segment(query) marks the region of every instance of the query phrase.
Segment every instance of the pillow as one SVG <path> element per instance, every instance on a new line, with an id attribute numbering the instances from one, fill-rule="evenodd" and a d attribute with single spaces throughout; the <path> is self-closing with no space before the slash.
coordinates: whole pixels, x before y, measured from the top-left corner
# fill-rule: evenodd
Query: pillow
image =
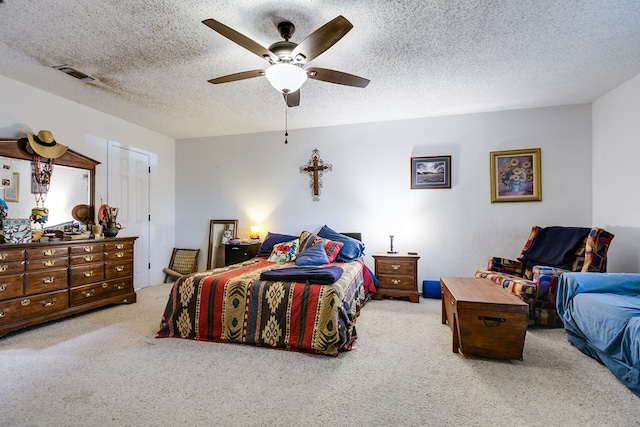
<path id="1" fill-rule="evenodd" d="M 335 241 L 343 242 L 343 246 L 340 250 L 336 259 L 337 261 L 348 262 L 358 259 L 364 254 L 364 246 L 362 242 L 337 232 L 333 230 L 326 225 L 324 225 L 318 233 L 318 236 Z"/>
<path id="2" fill-rule="evenodd" d="M 331 240 L 320 237 L 307 231 L 303 231 L 300 236 L 300 251 L 303 251 L 313 246 L 318 245 L 323 246 L 328 257 L 330 263 L 334 262 L 336 258 L 344 243 Z"/>
<path id="3" fill-rule="evenodd" d="M 330 263 L 329 259 L 322 245 L 313 245 L 307 249 L 300 252 L 297 256 L 295 260 L 296 265 L 303 266 L 312 266 L 328 264 Z"/>
<path id="4" fill-rule="evenodd" d="M 261 246 L 256 255 L 258 257 L 268 257 L 272 254 L 273 246 L 276 244 L 290 241 L 297 238 L 298 236 L 289 235 L 283 234 L 272 233 L 268 232 L 267 236 Z"/>
<path id="5" fill-rule="evenodd" d="M 284 263 L 289 262 L 295 260 L 298 252 L 299 243 L 299 239 L 295 238 L 294 240 L 274 245 L 271 254 L 267 260 L 271 262 Z"/>

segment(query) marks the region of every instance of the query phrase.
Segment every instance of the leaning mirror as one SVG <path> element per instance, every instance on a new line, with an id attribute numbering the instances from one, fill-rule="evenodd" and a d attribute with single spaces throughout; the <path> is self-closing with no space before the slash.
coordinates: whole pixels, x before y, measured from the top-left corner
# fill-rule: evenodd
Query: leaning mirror
<path id="1" fill-rule="evenodd" d="M 207 270 L 212 270 L 212 269 L 224 266 L 224 245 L 228 243 L 230 239 L 236 236 L 238 225 L 238 219 L 233 220 L 210 220 L 209 235 L 208 257 L 207 260 Z"/>

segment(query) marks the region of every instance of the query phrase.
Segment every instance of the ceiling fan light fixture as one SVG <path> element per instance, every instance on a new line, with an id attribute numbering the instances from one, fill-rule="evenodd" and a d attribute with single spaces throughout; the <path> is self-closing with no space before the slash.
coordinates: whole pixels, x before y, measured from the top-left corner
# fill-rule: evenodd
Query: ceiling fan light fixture
<path id="1" fill-rule="evenodd" d="M 265 76 L 275 89 L 283 93 L 290 93 L 299 90 L 307 79 L 307 74 L 301 67 L 287 63 L 279 63 L 272 65 L 265 70 Z"/>

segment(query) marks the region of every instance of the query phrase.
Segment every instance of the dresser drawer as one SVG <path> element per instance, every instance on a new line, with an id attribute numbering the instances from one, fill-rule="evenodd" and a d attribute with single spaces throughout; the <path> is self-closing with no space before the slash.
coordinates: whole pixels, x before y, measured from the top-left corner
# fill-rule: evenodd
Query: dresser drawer
<path id="1" fill-rule="evenodd" d="M 405 289 L 408 290 L 416 290 L 416 281 L 415 276 L 385 275 L 377 275 L 379 282 L 379 286 L 383 288 Z"/>
<path id="2" fill-rule="evenodd" d="M 119 279 L 101 282 L 72 288 L 70 291 L 70 303 L 72 307 L 81 305 L 108 298 L 133 292 L 133 281 L 131 277 L 124 279 Z"/>
<path id="3" fill-rule="evenodd" d="M 70 257 L 70 265 L 73 266 L 101 262 L 104 260 L 104 255 L 103 251 L 98 253 L 86 253 L 79 255 L 74 255 Z"/>
<path id="4" fill-rule="evenodd" d="M 68 246 L 58 246 L 50 247 L 44 246 L 41 248 L 26 249 L 26 258 L 29 260 L 45 258 L 51 258 L 64 257 L 68 256 Z"/>
<path id="5" fill-rule="evenodd" d="M 105 263 L 105 277 L 107 280 L 115 278 L 122 277 L 131 276 L 133 271 L 133 264 L 131 260 L 124 260 L 122 261 L 109 262 Z"/>
<path id="6" fill-rule="evenodd" d="M 416 276 L 416 264 L 414 261 L 396 260 L 378 260 L 376 263 L 376 269 L 378 274 L 383 275 L 381 274 L 403 275 Z"/>
<path id="7" fill-rule="evenodd" d="M 68 308 L 68 290 L 53 292 L 32 296 L 19 298 L 0 302 L 0 326 L 17 321 L 50 314 L 59 311 L 64 310 Z"/>
<path id="8" fill-rule="evenodd" d="M 0 263 L 19 261 L 24 260 L 24 250 L 7 250 L 3 248 L 0 252 Z"/>
<path id="9" fill-rule="evenodd" d="M 133 258 L 133 251 L 131 250 L 114 250 L 116 251 L 111 251 L 106 253 L 106 261 L 128 260 L 132 260 Z"/>
<path id="10" fill-rule="evenodd" d="M 109 253 L 110 252 L 126 250 L 133 250 L 133 242 L 108 242 L 104 244 L 105 248 L 105 252 Z"/>
<path id="11" fill-rule="evenodd" d="M 31 259 L 26 262 L 26 271 L 30 271 L 47 269 L 56 268 L 66 268 L 68 265 L 68 257 L 57 257 L 55 258 L 51 258 Z"/>
<path id="12" fill-rule="evenodd" d="M 61 289 L 66 289 L 68 284 L 67 277 L 67 271 L 66 267 L 61 269 L 53 269 L 42 271 L 25 273 L 25 295 L 51 291 Z"/>
<path id="13" fill-rule="evenodd" d="M 70 267 L 71 286 L 76 286 L 85 284 L 104 280 L 104 269 L 103 264 L 90 264 Z"/>
<path id="14" fill-rule="evenodd" d="M 78 255 L 89 254 L 104 253 L 104 245 L 101 243 L 92 243 L 90 244 L 78 245 L 70 247 L 70 255 L 73 256 Z"/>
<path id="15" fill-rule="evenodd" d="M 23 274 L 18 274 L 16 275 L 8 275 L 0 277 L 0 300 L 17 297 L 23 295 Z"/>
<path id="16" fill-rule="evenodd" d="M 5 275 L 9 275 L 23 272 L 25 268 L 25 260 L 18 260 L 18 261 L 9 262 L 11 261 L 3 262 L 0 261 L 0 277 Z"/>

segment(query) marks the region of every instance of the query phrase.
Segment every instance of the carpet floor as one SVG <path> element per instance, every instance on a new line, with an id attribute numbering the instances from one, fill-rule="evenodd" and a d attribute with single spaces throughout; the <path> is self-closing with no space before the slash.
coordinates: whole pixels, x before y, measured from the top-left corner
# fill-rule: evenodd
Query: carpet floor
<path id="1" fill-rule="evenodd" d="M 420 426 L 439 425 L 472 426 L 640 426 L 640 400 L 603 367 L 568 344 L 563 329 L 528 329 L 523 361 L 506 361 L 466 356 L 451 352 L 452 331 L 441 323 L 441 300 L 421 299 L 419 305 L 397 300 L 370 301 L 364 308 L 357 322 L 358 339 L 353 350 L 334 358 L 239 345 L 200 342 L 170 338 L 154 338 L 172 284 L 164 284 L 139 290 L 137 304 L 114 306 L 10 334 L 0 340 L 0 424 L 7 426 L 336 426 Z"/>

